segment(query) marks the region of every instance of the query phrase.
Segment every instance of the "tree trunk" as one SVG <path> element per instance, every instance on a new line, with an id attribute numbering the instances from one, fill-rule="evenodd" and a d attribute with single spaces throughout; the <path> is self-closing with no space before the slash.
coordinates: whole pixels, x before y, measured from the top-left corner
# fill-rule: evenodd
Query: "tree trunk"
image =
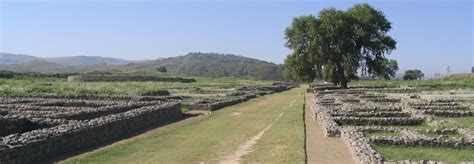
<path id="1" fill-rule="evenodd" d="M 345 79 L 341 80 L 341 88 L 345 89 L 349 88 L 347 86 L 348 83 L 346 79 L 344 78 Z"/>
<path id="2" fill-rule="evenodd" d="M 341 77 L 340 82 L 341 88 L 346 89 L 347 87 L 348 80 L 347 79 L 344 75 L 344 71 L 342 65 L 341 67 L 341 63 L 336 63 L 336 65 L 337 71 L 340 77 Z"/>

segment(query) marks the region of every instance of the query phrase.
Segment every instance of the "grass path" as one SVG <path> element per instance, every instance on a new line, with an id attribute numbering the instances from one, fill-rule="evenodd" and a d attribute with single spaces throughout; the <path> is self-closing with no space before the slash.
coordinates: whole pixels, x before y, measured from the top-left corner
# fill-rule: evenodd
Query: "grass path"
<path id="1" fill-rule="evenodd" d="M 246 163 L 305 163 L 304 144 L 304 133 L 303 110 L 303 92 L 302 92 L 294 99 L 290 105 L 288 105 L 286 110 L 281 113 L 280 117 L 276 118 L 269 129 L 255 145 L 252 151 L 241 157 L 241 162 Z"/>
<path id="2" fill-rule="evenodd" d="M 240 158 L 243 161 L 254 161 L 275 163 L 276 161 L 284 163 L 290 162 L 304 162 L 304 131 L 302 120 L 303 88 L 297 88 L 286 92 L 269 95 L 262 97 L 237 105 L 225 108 L 215 112 L 209 116 L 191 123 L 168 129 L 148 132 L 142 137 L 127 142 L 123 142 L 90 152 L 67 160 L 62 162 L 69 163 L 186 163 L 209 162 L 216 163 L 238 150 L 241 145 L 263 130 L 271 124 L 272 125 L 250 149 L 250 151 Z M 281 113 L 281 118 L 276 119 Z M 294 105 L 290 106 L 294 99 Z"/>

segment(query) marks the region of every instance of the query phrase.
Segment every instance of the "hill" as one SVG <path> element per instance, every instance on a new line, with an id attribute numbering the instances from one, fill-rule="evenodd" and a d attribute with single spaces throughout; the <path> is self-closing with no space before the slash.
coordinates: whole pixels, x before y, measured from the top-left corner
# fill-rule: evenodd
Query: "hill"
<path id="1" fill-rule="evenodd" d="M 32 56 L 11 54 L 2 53 L 0 66 L 0 70 L 4 70 L 18 72 L 31 72 L 48 73 L 84 72 L 95 71 L 108 71 L 135 72 L 139 71 L 150 72 L 156 72 L 158 68 L 165 67 L 168 73 L 172 74 L 189 76 L 210 77 L 230 77 L 249 78 L 267 80 L 282 80 L 282 65 L 280 65 L 256 59 L 229 54 L 205 53 L 192 53 L 182 56 L 158 59 L 156 60 L 136 61 L 132 63 L 129 61 L 119 59 L 94 56 L 80 56 L 70 57 L 48 58 L 40 58 Z"/>
<path id="2" fill-rule="evenodd" d="M 96 65 L 100 64 L 113 65 L 118 65 L 130 63 L 132 61 L 129 61 L 121 59 L 104 57 L 96 56 L 79 56 L 63 57 L 47 58 L 43 58 L 26 55 L 16 54 L 4 53 L 0 53 L 0 65 L 22 64 L 31 61 L 35 60 L 40 61 L 44 61 L 54 63 L 65 66 L 77 66 Z"/>
<path id="3" fill-rule="evenodd" d="M 39 60 L 42 59 L 37 57 L 26 55 L 18 54 L 2 53 L 0 51 L 0 65 L 17 64 L 19 64 L 34 60 Z"/>
<path id="4" fill-rule="evenodd" d="M 111 65 L 118 65 L 130 63 L 130 61 L 125 60 L 121 59 L 111 58 L 96 56 L 73 56 L 69 57 L 63 57 L 51 58 L 47 58 L 44 60 L 66 66 L 73 66 L 92 65 L 102 64 Z"/>
<path id="5" fill-rule="evenodd" d="M 229 54 L 205 53 L 190 53 L 183 56 L 173 57 L 140 63 L 130 63 L 119 69 L 123 71 L 156 71 L 157 68 L 161 67 L 165 67 L 169 73 L 191 76 L 218 77 L 236 77 L 251 78 L 269 80 L 279 80 L 283 79 L 282 74 L 282 66 L 272 63 L 264 61 L 246 57 Z"/>
<path id="6" fill-rule="evenodd" d="M 15 72 L 31 72 L 46 73 L 51 74 L 58 73 L 77 72 L 78 70 L 72 67 L 65 66 L 58 64 L 46 61 L 40 60 L 32 60 L 20 64 L 0 65 L 0 70 L 10 71 Z"/>

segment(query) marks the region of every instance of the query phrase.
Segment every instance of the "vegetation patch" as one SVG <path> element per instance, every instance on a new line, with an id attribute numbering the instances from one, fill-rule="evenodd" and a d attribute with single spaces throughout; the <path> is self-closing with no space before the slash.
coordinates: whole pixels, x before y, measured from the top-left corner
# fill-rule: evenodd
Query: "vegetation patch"
<path id="1" fill-rule="evenodd" d="M 469 161 L 473 161 L 474 159 L 473 155 L 474 149 L 471 148 L 467 149 L 460 149 L 448 147 L 423 147 L 401 146 L 392 146 L 373 144 L 374 148 L 383 155 L 386 161 L 392 161 L 411 160 L 415 161 L 426 160 L 445 161 L 448 163 L 455 163 Z"/>
<path id="2" fill-rule="evenodd" d="M 257 162 L 268 163 L 304 163 L 304 149 L 302 149 L 304 146 L 304 124 L 302 116 L 303 116 L 303 107 L 304 103 L 303 94 L 300 94 L 295 100 L 292 106 L 288 106 L 285 112 L 279 120 L 273 124 L 272 128 L 268 130 L 255 146 L 255 150 L 245 157 L 244 155 L 242 162 L 247 163 Z M 287 100 L 291 101 L 292 99 Z"/>
<path id="3" fill-rule="evenodd" d="M 77 75 L 75 76 L 69 76 L 68 79 L 69 82 L 112 82 L 133 81 L 143 81 L 164 82 L 176 82 L 187 83 L 196 82 L 196 80 L 194 79 L 189 79 L 178 77 L 167 77 L 147 76 L 132 76 L 112 75 Z"/>

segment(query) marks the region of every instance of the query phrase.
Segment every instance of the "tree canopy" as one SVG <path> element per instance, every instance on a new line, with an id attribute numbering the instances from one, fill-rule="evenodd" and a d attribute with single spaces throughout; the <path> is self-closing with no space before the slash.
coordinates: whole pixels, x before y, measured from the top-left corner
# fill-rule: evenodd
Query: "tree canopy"
<path id="1" fill-rule="evenodd" d="M 404 80 L 415 80 L 419 79 L 420 80 L 424 77 L 424 73 L 421 72 L 423 71 L 416 69 L 414 70 L 409 70 L 405 71 L 405 75 L 403 77 Z"/>
<path id="2" fill-rule="evenodd" d="M 391 27 L 391 23 L 387 20 L 382 12 L 375 9 L 367 4 L 358 4 L 346 10 L 339 10 L 332 8 L 322 10 L 317 17 L 311 15 L 294 18 L 290 27 L 286 28 L 285 33 L 286 42 L 285 46 L 293 51 L 285 61 L 285 75 L 295 80 L 308 82 L 316 78 L 330 81 L 345 88 L 350 80 L 354 78 L 363 65 L 368 74 L 387 79 L 394 76 L 398 69 L 397 62 L 386 58 L 396 47 L 396 41 L 387 34 Z"/>

